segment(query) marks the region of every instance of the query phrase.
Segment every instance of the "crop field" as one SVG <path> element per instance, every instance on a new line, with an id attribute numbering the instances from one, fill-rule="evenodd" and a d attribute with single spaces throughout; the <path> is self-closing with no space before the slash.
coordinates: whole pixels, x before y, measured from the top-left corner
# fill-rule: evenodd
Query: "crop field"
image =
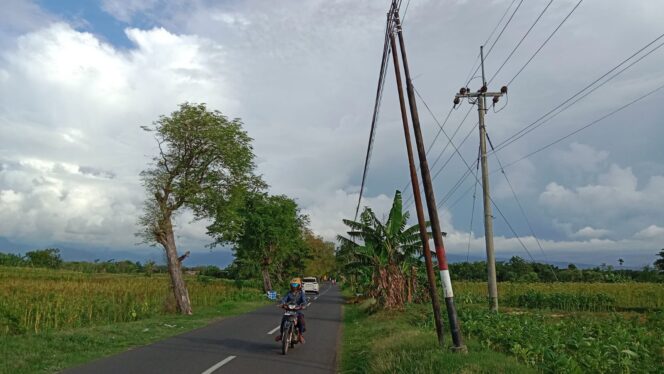
<path id="1" fill-rule="evenodd" d="M 13 335 L 48 331 L 134 321 L 155 316 L 174 309 L 168 276 L 160 274 L 149 277 L 143 275 L 91 274 L 69 271 L 57 271 L 44 269 L 0 267 L 0 335 Z M 241 301 L 260 300 L 262 294 L 256 289 L 242 286 L 233 282 L 218 280 L 198 279 L 194 277 L 189 280 L 188 285 L 194 308 L 215 305 L 230 301 Z"/>
<path id="2" fill-rule="evenodd" d="M 502 307 L 499 314 L 488 312 L 484 296 L 487 292 L 485 283 L 456 282 L 455 296 L 459 301 L 459 315 L 464 333 L 469 338 L 479 340 L 483 346 L 512 355 L 521 362 L 545 372 L 579 373 L 594 372 L 599 373 L 664 372 L 664 287 L 661 283 L 499 283 L 499 295 Z"/>
<path id="3" fill-rule="evenodd" d="M 502 305 L 516 307 L 547 309 L 567 311 L 649 311 L 664 310 L 664 285 L 655 283 L 521 283 L 501 282 L 497 284 Z M 455 295 L 458 302 L 466 304 L 482 304 L 486 298 L 487 292 L 486 282 L 455 282 Z"/>
<path id="4" fill-rule="evenodd" d="M 356 313 L 360 321 L 357 336 L 350 334 L 345 345 L 346 352 L 354 352 L 356 345 L 372 333 L 361 328 L 370 321 L 377 332 L 361 353 L 347 353 L 354 359 L 343 362 L 345 372 L 418 372 L 412 368 L 436 367 L 435 362 L 441 361 L 458 368 L 459 372 L 526 372 L 498 356 L 489 356 L 486 350 L 509 356 L 525 367 L 547 373 L 664 373 L 664 285 L 652 283 L 499 283 L 500 313 L 488 312 L 486 283 L 457 281 L 454 286 L 462 332 L 478 366 L 473 368 L 466 363 L 446 354 L 437 355 L 432 347 L 419 343 L 426 341 L 435 346 L 435 334 L 430 304 L 408 304 L 403 312 L 381 311 L 360 316 L 355 305 L 349 306 L 349 313 Z M 449 345 L 449 329 L 445 326 L 445 338 Z M 408 338 L 409 342 L 393 343 Z M 416 347 L 428 353 L 422 354 Z M 400 331 L 395 326 L 403 326 Z"/>

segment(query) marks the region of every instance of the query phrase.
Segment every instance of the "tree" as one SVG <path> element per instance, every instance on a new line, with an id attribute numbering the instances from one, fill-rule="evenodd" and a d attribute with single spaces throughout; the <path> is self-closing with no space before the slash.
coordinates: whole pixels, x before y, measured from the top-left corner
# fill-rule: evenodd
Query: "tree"
<path id="1" fill-rule="evenodd" d="M 229 120 L 218 111 L 208 111 L 205 105 L 184 103 L 169 116 L 162 116 L 150 126 L 142 126 L 144 130 L 153 133 L 159 150 L 148 169 L 140 173 L 147 193 L 143 216 L 138 220 L 142 230 L 137 234 L 151 245 L 159 244 L 164 248 L 173 290 L 178 311 L 184 314 L 192 314 L 188 292 L 182 275 L 181 262 L 176 246 L 173 219 L 175 215 L 185 209 L 190 209 L 194 214 L 195 219 L 214 218 L 214 222 L 207 229 L 226 235 L 232 235 L 239 227 L 239 218 L 235 210 L 248 189 L 264 187 L 262 181 L 253 175 L 254 159 L 250 138 L 242 128 L 242 123 L 239 119 Z"/>
<path id="2" fill-rule="evenodd" d="M 308 249 L 309 257 L 305 262 L 305 276 L 315 276 L 319 277 L 328 276 L 333 273 L 336 267 L 335 252 L 335 247 L 334 243 L 324 241 L 322 237 L 316 235 L 309 230 L 306 230 L 304 234 L 304 244 Z"/>
<path id="3" fill-rule="evenodd" d="M 337 236 L 342 248 L 340 255 L 344 259 L 344 270 L 349 274 L 364 280 L 371 273 L 371 282 L 368 286 L 369 293 L 376 297 L 381 305 L 387 308 L 399 308 L 404 305 L 406 298 L 407 283 L 411 267 L 402 268 L 403 263 L 411 261 L 421 246 L 418 225 L 407 227 L 409 212 L 402 212 L 402 201 L 400 192 L 396 191 L 393 202 L 387 221 L 383 224 L 369 207 L 365 208 L 360 217 L 360 221 L 342 220 L 352 230 L 347 233 L 349 237 Z"/>
<path id="4" fill-rule="evenodd" d="M 55 268 L 59 268 L 63 262 L 60 256 L 60 250 L 56 248 L 50 248 L 46 249 L 26 252 L 26 257 L 30 265 L 36 267 Z"/>
<path id="5" fill-rule="evenodd" d="M 280 282 L 291 275 L 303 273 L 304 267 L 304 261 L 308 254 L 303 241 L 303 232 L 309 219 L 300 213 L 297 205 L 294 200 L 284 195 L 271 196 L 263 193 L 248 194 L 244 207 L 240 211 L 242 218 L 242 228 L 241 233 L 235 240 L 235 262 L 241 267 L 254 270 L 252 276 L 259 276 L 254 272 L 258 271 L 263 280 L 264 291 L 273 290 L 272 275 L 276 276 Z"/>
<path id="6" fill-rule="evenodd" d="M 662 249 L 661 249 L 658 255 L 656 255 L 660 257 L 654 263 L 655 268 L 656 268 L 661 272 L 659 273 L 664 273 L 664 248 Z"/>

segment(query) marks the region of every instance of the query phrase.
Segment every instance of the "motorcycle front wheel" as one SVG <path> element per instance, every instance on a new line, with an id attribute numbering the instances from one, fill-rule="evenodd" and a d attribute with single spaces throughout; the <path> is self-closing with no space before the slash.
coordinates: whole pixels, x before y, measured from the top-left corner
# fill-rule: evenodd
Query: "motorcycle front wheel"
<path id="1" fill-rule="evenodd" d="M 292 334 L 291 335 L 292 329 L 292 325 L 288 324 L 283 330 L 282 337 L 281 342 L 282 340 L 282 354 L 286 356 L 289 347 Z"/>

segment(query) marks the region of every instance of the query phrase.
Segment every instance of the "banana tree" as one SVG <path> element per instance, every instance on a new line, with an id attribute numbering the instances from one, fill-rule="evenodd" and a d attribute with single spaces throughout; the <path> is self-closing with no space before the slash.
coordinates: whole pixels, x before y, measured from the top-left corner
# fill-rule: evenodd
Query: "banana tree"
<path id="1" fill-rule="evenodd" d="M 359 221 L 343 220 L 344 224 L 349 227 L 348 237 L 337 236 L 342 248 L 341 253 L 345 261 L 344 269 L 347 273 L 356 275 L 371 272 L 371 282 L 366 285 L 370 294 L 376 298 L 380 304 L 387 308 L 399 308 L 403 306 L 408 297 L 406 291 L 412 273 L 411 269 L 417 262 L 415 255 L 421 245 L 418 225 L 407 226 L 409 212 L 403 212 L 401 193 L 396 191 L 391 209 L 386 222 L 381 222 L 370 208 L 365 208 L 361 215 Z"/>

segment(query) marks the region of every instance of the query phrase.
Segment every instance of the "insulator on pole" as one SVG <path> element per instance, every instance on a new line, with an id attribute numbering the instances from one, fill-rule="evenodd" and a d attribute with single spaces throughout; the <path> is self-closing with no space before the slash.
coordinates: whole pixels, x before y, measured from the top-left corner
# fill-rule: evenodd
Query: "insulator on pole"
<path id="1" fill-rule="evenodd" d="M 486 85 L 483 85 L 480 90 L 481 94 L 482 93 L 488 92 L 486 91 L 488 90 Z"/>
<path id="2" fill-rule="evenodd" d="M 456 108 L 456 104 L 457 106 L 460 102 L 460 98 L 459 97 L 455 97 L 453 103 L 454 101 L 454 105 Z"/>
<path id="3" fill-rule="evenodd" d="M 465 95 L 466 93 L 467 92 L 465 87 L 462 87 L 459 92 L 461 96 L 462 95 Z"/>
<path id="4" fill-rule="evenodd" d="M 500 92 L 503 94 L 507 94 L 508 88 L 507 90 L 507 86 L 502 86 Z"/>
<path id="5" fill-rule="evenodd" d="M 499 100 L 499 96 L 494 96 L 492 101 L 493 101 L 494 106 Z"/>

